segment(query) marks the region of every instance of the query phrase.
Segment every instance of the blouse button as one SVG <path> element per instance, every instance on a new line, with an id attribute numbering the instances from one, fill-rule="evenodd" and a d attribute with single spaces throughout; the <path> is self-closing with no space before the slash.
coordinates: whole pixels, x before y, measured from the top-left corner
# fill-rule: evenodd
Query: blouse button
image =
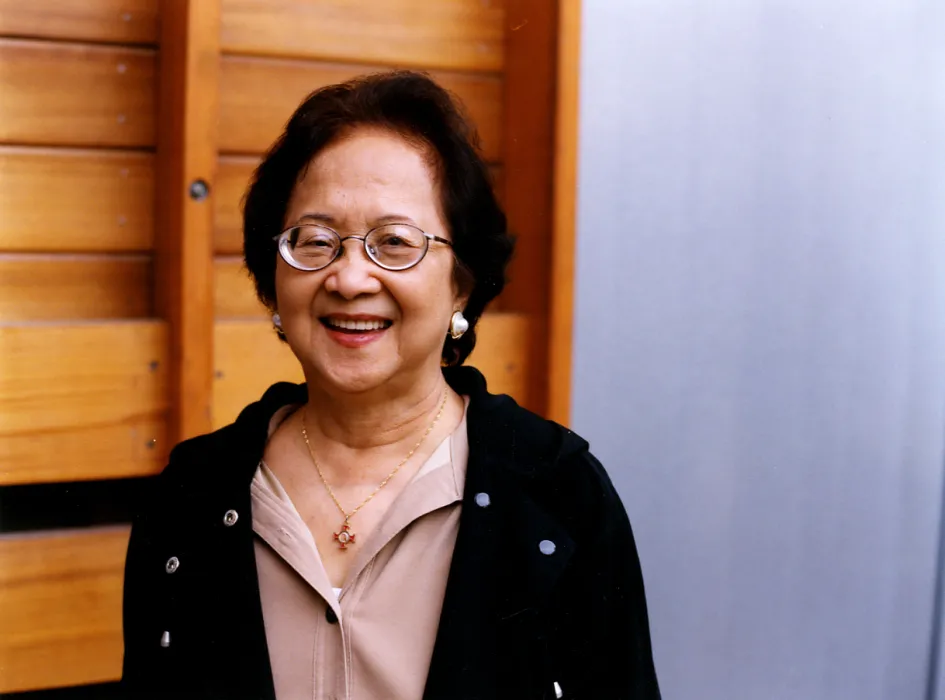
<path id="1" fill-rule="evenodd" d="M 161 637 L 160 641 L 160 645 L 162 648 L 166 648 L 170 646 L 170 631 L 164 631 Z"/>
<path id="2" fill-rule="evenodd" d="M 231 509 L 224 514 L 223 521 L 225 526 L 232 526 L 237 522 L 238 518 L 238 514 L 235 510 Z"/>
<path id="3" fill-rule="evenodd" d="M 168 574 L 173 574 L 178 570 L 180 563 L 178 557 L 172 557 L 167 560 L 166 564 L 165 569 Z"/>
<path id="4" fill-rule="evenodd" d="M 489 494 L 484 492 L 482 492 L 475 495 L 475 501 L 477 505 L 483 508 L 487 508 L 491 504 L 491 500 Z"/>
<path id="5" fill-rule="evenodd" d="M 542 540 L 539 544 L 539 549 L 542 554 L 548 555 L 552 555 L 556 550 L 556 546 L 554 542 L 549 540 Z"/>

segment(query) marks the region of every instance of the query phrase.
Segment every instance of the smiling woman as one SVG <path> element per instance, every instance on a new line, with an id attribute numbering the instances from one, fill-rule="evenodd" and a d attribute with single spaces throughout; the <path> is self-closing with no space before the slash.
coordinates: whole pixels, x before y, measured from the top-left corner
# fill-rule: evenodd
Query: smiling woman
<path id="1" fill-rule="evenodd" d="M 391 71 L 323 88 L 304 100 L 256 172 L 244 202 L 244 256 L 260 298 L 272 311 L 275 330 L 291 349 L 306 376 L 303 385 L 276 384 L 229 427 L 178 445 L 158 482 L 153 505 L 138 516 L 132 531 L 125 578 L 125 653 L 123 685 L 133 696 L 164 695 L 170 682 L 196 697 L 309 698 L 442 698 L 657 697 L 641 572 L 628 520 L 609 478 L 581 438 L 487 391 L 482 374 L 461 365 L 475 346 L 477 320 L 503 288 L 513 245 L 471 127 L 450 95 L 425 75 Z"/>
<path id="2" fill-rule="evenodd" d="M 289 227 L 280 236 L 281 259 L 275 270 L 276 305 L 287 341 L 302 364 L 309 385 L 322 386 L 327 393 L 358 393 L 377 389 L 409 396 L 408 387 L 426 386 L 429 396 L 442 394 L 438 369 L 451 316 L 466 309 L 468 293 L 454 277 L 455 260 L 428 154 L 394 132 L 371 128 L 355 129 L 317 154 L 301 175 L 288 202 L 285 219 Z M 345 232 L 343 238 L 330 227 L 302 225 L 315 219 Z M 505 224 L 497 218 L 492 226 L 502 232 Z"/>

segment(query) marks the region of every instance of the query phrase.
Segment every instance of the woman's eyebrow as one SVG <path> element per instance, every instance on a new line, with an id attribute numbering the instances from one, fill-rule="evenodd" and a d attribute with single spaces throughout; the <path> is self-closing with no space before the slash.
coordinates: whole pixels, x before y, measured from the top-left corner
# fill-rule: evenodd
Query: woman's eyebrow
<path id="1" fill-rule="evenodd" d="M 405 223 L 417 226 L 413 219 L 408 216 L 400 214 L 388 214 L 372 220 L 372 225 L 377 226 L 392 223 Z"/>
<path id="2" fill-rule="evenodd" d="M 301 215 L 298 219 L 298 222 L 306 221 L 312 221 L 318 223 L 335 224 L 336 220 L 330 214 L 317 212 L 310 212 Z"/>

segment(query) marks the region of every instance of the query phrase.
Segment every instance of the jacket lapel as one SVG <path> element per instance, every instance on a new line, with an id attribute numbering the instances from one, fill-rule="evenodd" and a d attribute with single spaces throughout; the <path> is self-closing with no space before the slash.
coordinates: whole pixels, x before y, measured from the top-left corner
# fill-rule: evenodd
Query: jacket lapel
<path id="1" fill-rule="evenodd" d="M 530 679 L 546 677 L 535 665 L 543 662 L 544 616 L 540 613 L 574 550 L 574 543 L 563 526 L 533 499 L 529 492 L 535 471 L 516 458 L 516 445 L 523 441 L 512 415 L 520 410 L 508 398 L 488 395 L 480 373 L 468 370 L 461 375 L 446 375 L 458 392 L 472 396 L 467 421 L 470 448 L 459 533 L 454 552 L 425 693 L 427 700 L 450 698 L 542 697 L 553 688 L 533 687 Z"/>

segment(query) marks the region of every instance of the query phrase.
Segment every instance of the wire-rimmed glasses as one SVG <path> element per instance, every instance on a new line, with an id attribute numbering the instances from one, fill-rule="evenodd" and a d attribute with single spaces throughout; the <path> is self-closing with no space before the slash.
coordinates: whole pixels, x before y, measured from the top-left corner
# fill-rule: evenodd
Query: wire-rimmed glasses
<path id="1" fill-rule="evenodd" d="M 302 271 L 317 271 L 326 267 L 344 253 L 343 242 L 349 239 L 361 240 L 367 257 L 384 270 L 401 271 L 414 267 L 425 257 L 431 241 L 453 246 L 450 241 L 427 233 L 410 224 L 394 223 L 377 227 L 362 235 L 351 235 L 342 237 L 333 229 L 317 224 L 307 224 L 291 227 L 274 237 L 282 258 L 291 266 Z"/>

